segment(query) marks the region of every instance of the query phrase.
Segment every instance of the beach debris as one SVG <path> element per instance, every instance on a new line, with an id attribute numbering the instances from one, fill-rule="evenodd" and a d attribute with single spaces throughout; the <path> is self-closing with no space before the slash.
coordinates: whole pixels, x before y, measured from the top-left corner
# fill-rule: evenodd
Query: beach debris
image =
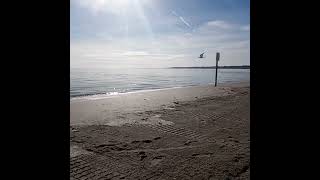
<path id="1" fill-rule="evenodd" d="M 232 141 L 236 143 L 241 143 L 237 140 L 233 139 Z"/>
<path id="2" fill-rule="evenodd" d="M 141 161 L 148 156 L 144 155 L 140 157 L 141 159 L 140 158 Z"/>
<path id="3" fill-rule="evenodd" d="M 179 102 L 177 101 L 172 102 L 175 104 L 179 104 Z"/>
<path id="4" fill-rule="evenodd" d="M 153 141 L 149 140 L 144 140 L 141 142 L 147 143 L 151 143 Z"/>
<path id="5" fill-rule="evenodd" d="M 84 143 L 85 141 L 84 140 L 80 140 L 72 139 L 71 142 L 80 143 Z"/>
<path id="6" fill-rule="evenodd" d="M 144 121 L 148 120 L 148 117 L 145 117 L 140 120 L 143 120 Z"/>
<path id="7" fill-rule="evenodd" d="M 143 140 L 141 141 L 135 140 L 130 143 L 134 144 L 141 143 L 141 142 L 144 143 L 150 143 L 153 141 L 148 139 L 147 140 Z"/>
<path id="8" fill-rule="evenodd" d="M 209 157 L 213 154 L 211 153 L 205 153 L 203 154 L 195 153 L 191 155 L 194 157 Z"/>
<path id="9" fill-rule="evenodd" d="M 73 132 L 79 132 L 79 130 L 75 129 L 70 130 Z"/>
<path id="10" fill-rule="evenodd" d="M 144 158 L 148 157 L 147 156 L 144 151 L 141 151 L 138 153 L 140 157 L 141 162 Z"/>
<path id="11" fill-rule="evenodd" d="M 162 108 L 165 110 L 175 110 L 174 106 L 162 105 Z"/>
<path id="12" fill-rule="evenodd" d="M 235 156 L 232 160 L 235 162 L 239 162 L 239 160 L 245 158 L 240 156 Z"/>

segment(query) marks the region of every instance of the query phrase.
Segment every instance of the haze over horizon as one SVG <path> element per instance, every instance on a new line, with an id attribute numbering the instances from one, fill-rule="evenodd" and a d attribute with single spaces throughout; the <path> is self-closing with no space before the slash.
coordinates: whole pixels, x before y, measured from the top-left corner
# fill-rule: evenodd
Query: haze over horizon
<path id="1" fill-rule="evenodd" d="M 220 66 L 233 66 L 250 65 L 250 0 L 241 1 L 233 0 L 155 0 L 71 0 L 70 29 L 70 56 L 71 68 L 82 67 L 86 68 L 103 67 L 162 67 L 185 66 L 215 66 L 215 53 L 220 51 L 221 57 Z M 201 52 L 205 52 L 204 59 L 197 58 Z"/>

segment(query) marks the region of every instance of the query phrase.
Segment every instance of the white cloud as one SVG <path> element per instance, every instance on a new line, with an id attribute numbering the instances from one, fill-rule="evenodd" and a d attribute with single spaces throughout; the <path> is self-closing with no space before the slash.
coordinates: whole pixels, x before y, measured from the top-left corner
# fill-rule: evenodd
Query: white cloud
<path id="1" fill-rule="evenodd" d="M 209 27 L 218 28 L 225 29 L 229 29 L 233 27 L 234 26 L 224 21 L 218 20 L 214 20 L 216 21 L 211 21 L 207 22 L 207 24 Z"/>
<path id="2" fill-rule="evenodd" d="M 152 42 L 144 37 L 137 37 L 119 38 L 108 41 L 96 41 L 77 43 L 73 42 L 71 45 L 71 66 L 82 63 L 83 66 L 102 66 L 102 63 L 108 66 L 123 66 L 123 64 L 135 66 L 134 65 L 150 67 L 159 67 L 178 66 L 182 64 L 185 66 L 190 66 L 197 65 L 195 60 L 202 51 L 206 50 L 206 59 L 204 60 L 202 65 L 214 65 L 214 61 L 211 61 L 217 51 L 221 52 L 222 56 L 221 65 L 235 65 L 250 64 L 250 37 L 248 31 L 243 31 L 242 29 L 246 25 L 238 25 L 219 20 L 206 22 L 196 28 L 194 32 L 183 33 L 177 32 L 172 32 L 165 34 L 157 34 Z M 90 62 L 96 62 L 98 61 L 101 63 L 87 63 Z M 227 30 L 222 28 L 230 28 Z"/>
<path id="3" fill-rule="evenodd" d="M 71 0 L 71 2 L 76 4 L 91 11 L 94 15 L 95 14 L 106 12 L 112 13 L 116 15 L 119 15 L 125 13 L 125 11 L 127 11 L 131 10 L 134 3 L 138 3 L 140 5 L 147 5 L 153 2 L 150 1 L 152 0 L 141 0 L 137 1 L 133 0 Z"/>
<path id="4" fill-rule="evenodd" d="M 127 56 L 147 56 L 151 55 L 147 52 L 141 51 L 129 51 L 122 53 L 122 55 Z"/>
<path id="5" fill-rule="evenodd" d="M 105 12 L 109 12 L 115 14 L 119 14 L 123 13 L 123 10 L 128 9 L 126 8 L 130 7 L 130 0 L 72 0 L 72 2 L 77 4 L 84 8 L 86 8 L 95 14 Z"/>
<path id="6" fill-rule="evenodd" d="M 241 26 L 240 29 L 244 31 L 250 31 L 250 23 L 249 25 Z"/>

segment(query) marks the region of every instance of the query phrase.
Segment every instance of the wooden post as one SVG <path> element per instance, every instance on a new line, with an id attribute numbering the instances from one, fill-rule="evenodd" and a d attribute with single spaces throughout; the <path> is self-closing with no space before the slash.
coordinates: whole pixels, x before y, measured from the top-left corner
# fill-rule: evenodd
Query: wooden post
<path id="1" fill-rule="evenodd" d="M 216 67 L 215 80 L 215 88 L 217 85 L 217 78 L 218 66 L 218 62 L 220 57 L 220 53 L 218 51 L 216 54 Z"/>

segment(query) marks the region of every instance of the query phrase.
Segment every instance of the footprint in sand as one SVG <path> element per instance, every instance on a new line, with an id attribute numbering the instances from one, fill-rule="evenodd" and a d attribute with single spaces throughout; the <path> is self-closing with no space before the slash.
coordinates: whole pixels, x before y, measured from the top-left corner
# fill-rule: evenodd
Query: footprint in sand
<path id="1" fill-rule="evenodd" d="M 157 165 L 162 161 L 163 161 L 164 156 L 157 156 L 153 158 L 150 163 L 151 165 L 150 166 L 152 167 Z"/>
<path id="2" fill-rule="evenodd" d="M 147 157 L 146 153 L 143 151 L 141 151 L 137 154 L 141 157 L 140 158 L 141 161 Z"/>

